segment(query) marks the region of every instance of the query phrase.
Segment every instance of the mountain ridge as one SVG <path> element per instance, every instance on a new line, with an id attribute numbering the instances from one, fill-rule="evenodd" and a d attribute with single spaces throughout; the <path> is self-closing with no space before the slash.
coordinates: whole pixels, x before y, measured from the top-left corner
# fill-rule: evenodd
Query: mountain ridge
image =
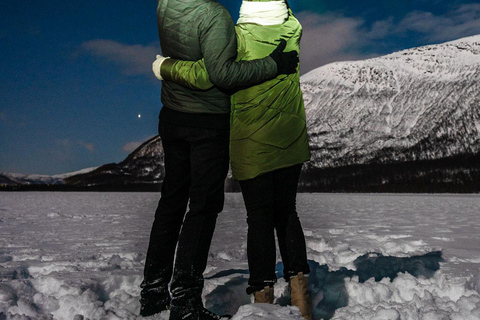
<path id="1" fill-rule="evenodd" d="M 313 70 L 301 77 L 312 157 L 304 166 L 299 186 L 301 191 L 347 192 L 480 192 L 480 35 L 443 43 L 404 50 L 384 56 L 360 61 L 335 62 Z M 85 188 L 108 186 L 121 190 L 136 185 L 150 185 L 156 191 L 164 176 L 163 151 L 160 138 L 156 136 L 148 140 L 118 164 L 113 163 L 99 167 L 92 171 L 64 178 L 67 186 Z M 227 180 L 227 190 L 238 191 L 238 185 L 230 176 Z"/>

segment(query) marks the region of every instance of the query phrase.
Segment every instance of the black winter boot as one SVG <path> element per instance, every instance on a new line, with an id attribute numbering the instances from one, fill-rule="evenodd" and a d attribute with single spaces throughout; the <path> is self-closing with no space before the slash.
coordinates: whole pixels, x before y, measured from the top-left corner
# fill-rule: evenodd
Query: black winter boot
<path id="1" fill-rule="evenodd" d="M 204 281 L 203 277 L 200 273 L 190 272 L 192 273 L 176 272 L 173 277 L 171 286 L 172 296 L 170 311 L 170 316 L 169 320 L 213 320 L 228 319 L 232 316 L 219 316 L 204 308 L 201 296 L 203 289 Z"/>
<path id="2" fill-rule="evenodd" d="M 185 289 L 177 287 L 173 292 L 173 298 L 171 302 L 170 315 L 169 320 L 211 320 L 230 319 L 232 316 L 219 316 L 215 314 L 204 308 L 203 303 L 201 299 L 201 291 L 198 287 L 196 288 L 187 288 Z"/>
<path id="3" fill-rule="evenodd" d="M 161 285 L 158 281 L 153 283 L 148 283 L 144 280 L 141 285 L 142 288 L 140 301 L 141 305 L 140 312 L 140 316 L 147 317 L 163 311 L 169 309 L 171 298 L 168 289 L 167 285 Z"/>

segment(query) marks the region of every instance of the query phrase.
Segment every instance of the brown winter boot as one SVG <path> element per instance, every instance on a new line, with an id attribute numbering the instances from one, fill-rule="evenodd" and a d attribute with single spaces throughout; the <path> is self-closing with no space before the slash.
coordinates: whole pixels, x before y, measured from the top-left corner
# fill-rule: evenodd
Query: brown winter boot
<path id="1" fill-rule="evenodd" d="M 274 292 L 273 288 L 269 286 L 265 286 L 263 290 L 257 291 L 254 292 L 254 302 L 257 303 L 265 303 L 272 304 L 274 299 Z"/>
<path id="2" fill-rule="evenodd" d="M 303 317 L 308 320 L 312 320 L 312 306 L 310 296 L 308 290 L 308 278 L 304 276 L 303 272 L 299 272 L 297 276 L 290 277 L 289 283 L 291 290 L 291 304 L 298 307 Z"/>

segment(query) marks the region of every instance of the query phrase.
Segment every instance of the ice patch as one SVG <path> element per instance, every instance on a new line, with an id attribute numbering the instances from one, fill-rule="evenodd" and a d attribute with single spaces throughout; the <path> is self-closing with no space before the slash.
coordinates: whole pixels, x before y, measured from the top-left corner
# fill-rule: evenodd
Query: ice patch
<path id="1" fill-rule="evenodd" d="M 476 258 L 464 258 L 452 257 L 448 260 L 451 262 L 458 263 L 466 263 L 464 262 L 473 263 L 480 263 L 480 257 Z"/>
<path id="2" fill-rule="evenodd" d="M 228 253 L 224 252 L 219 252 L 221 253 L 217 254 L 217 258 L 228 261 L 231 261 L 232 259 L 232 258 Z"/>
<path id="3" fill-rule="evenodd" d="M 57 212 L 51 212 L 47 214 L 47 217 L 52 218 L 56 218 L 61 216 L 61 214 Z"/>
<path id="4" fill-rule="evenodd" d="M 32 261 L 41 260 L 41 256 L 42 257 L 39 253 L 38 256 L 36 253 L 35 255 L 31 254 L 25 254 L 21 255 L 14 255 L 12 260 L 17 262 L 20 261 Z"/>
<path id="5" fill-rule="evenodd" d="M 403 239 L 413 237 L 410 235 L 392 235 L 387 237 L 390 239 Z"/>
<path id="6" fill-rule="evenodd" d="M 309 237 L 313 236 L 313 231 L 309 230 L 304 230 L 304 234 L 307 238 L 307 236 Z"/>
<path id="7" fill-rule="evenodd" d="M 343 229 L 331 229 L 327 231 L 331 234 L 333 234 L 338 235 L 346 233 L 345 232 L 345 230 Z"/>
<path id="8" fill-rule="evenodd" d="M 449 237 L 432 237 L 432 239 L 437 240 L 448 242 L 454 241 L 454 239 Z"/>

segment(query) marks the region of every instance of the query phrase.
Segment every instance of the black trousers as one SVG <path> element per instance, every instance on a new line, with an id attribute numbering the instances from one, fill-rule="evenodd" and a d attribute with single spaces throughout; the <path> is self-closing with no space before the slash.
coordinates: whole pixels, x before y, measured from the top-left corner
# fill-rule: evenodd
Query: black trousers
<path id="1" fill-rule="evenodd" d="M 166 287 L 172 278 L 172 274 L 175 269 L 171 286 L 172 294 L 175 298 L 175 290 L 194 289 L 200 294 L 203 287 L 203 279 L 202 275 L 206 267 L 208 254 L 215 226 L 218 213 L 222 211 L 224 203 L 224 182 L 228 171 L 229 129 L 214 129 L 187 127 L 183 127 L 160 121 L 159 130 L 164 150 L 165 176 L 162 187 L 160 200 L 155 214 L 155 218 L 151 232 L 144 273 L 144 281 L 142 285 L 145 292 L 153 288 L 162 286 Z M 189 212 L 185 212 L 189 202 Z"/>
<path id="2" fill-rule="evenodd" d="M 248 233 L 247 240 L 247 252 L 250 275 L 247 292 L 251 293 L 268 285 L 273 285 L 277 280 L 275 272 L 276 258 L 275 236 L 274 232 L 276 231 L 280 251 L 284 266 L 284 274 L 286 279 L 301 272 L 306 274 L 310 271 L 307 261 L 305 240 L 303 230 L 300 223 L 296 209 L 296 198 L 298 181 L 301 170 L 301 164 L 290 167 L 276 170 L 245 181 L 240 181 L 241 188 L 247 212 Z"/>

